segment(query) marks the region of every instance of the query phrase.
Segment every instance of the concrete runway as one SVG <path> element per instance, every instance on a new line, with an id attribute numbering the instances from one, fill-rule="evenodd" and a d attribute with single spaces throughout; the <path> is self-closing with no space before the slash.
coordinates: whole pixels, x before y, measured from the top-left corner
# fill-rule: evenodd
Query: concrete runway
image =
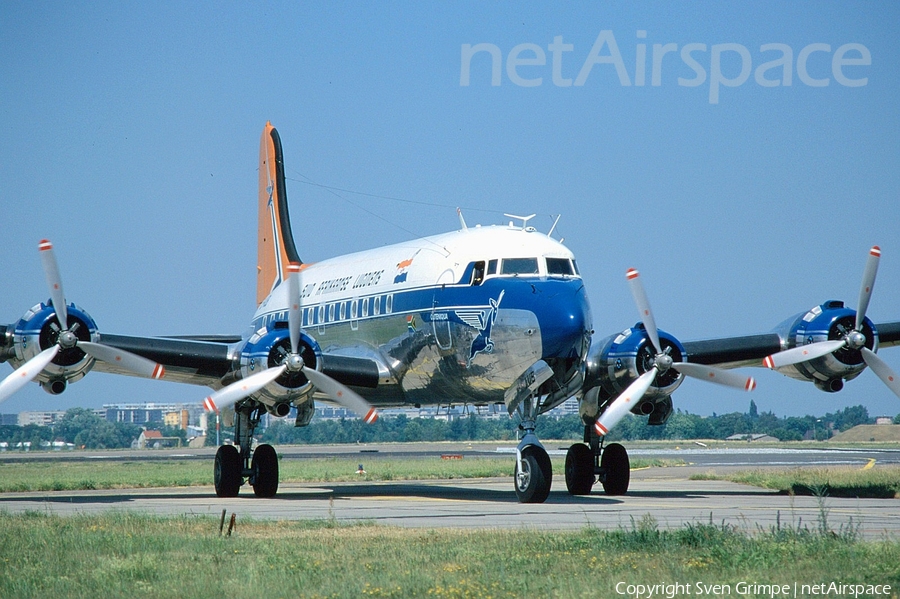
<path id="1" fill-rule="evenodd" d="M 552 493 L 546 503 L 525 505 L 516 501 L 511 477 L 474 480 L 281 484 L 277 498 L 257 500 L 246 486 L 238 499 L 218 499 L 210 487 L 99 491 L 16 493 L 0 494 L 0 510 L 15 512 L 30 510 L 57 514 L 94 513 L 111 510 L 144 512 L 166 515 L 203 515 L 219 517 L 223 509 L 242 517 L 262 519 L 334 519 L 340 522 L 367 521 L 385 525 L 415 527 L 573 529 L 589 526 L 605 529 L 628 528 L 650 513 L 662 528 L 679 528 L 688 523 L 727 523 L 750 532 L 780 525 L 817 527 L 824 509 L 831 530 L 854 525 L 866 538 L 900 538 L 900 500 L 792 497 L 734 483 L 688 480 L 693 473 L 752 467 L 842 464 L 861 467 L 874 458 L 877 464 L 899 463 L 900 452 L 893 450 L 822 450 L 805 451 L 745 448 L 716 450 L 672 450 L 692 465 L 634 470 L 629 494 L 619 497 L 606 497 L 598 485 L 590 497 L 573 497 L 567 493 L 562 475 L 554 476 Z M 346 445 L 338 453 L 360 456 L 359 461 L 376 458 L 372 451 Z M 630 450 L 634 458 L 669 450 Z M 378 456 L 389 456 L 392 452 L 380 446 Z M 333 453 L 318 447 L 326 456 Z M 451 453 L 445 445 L 438 449 Z"/>

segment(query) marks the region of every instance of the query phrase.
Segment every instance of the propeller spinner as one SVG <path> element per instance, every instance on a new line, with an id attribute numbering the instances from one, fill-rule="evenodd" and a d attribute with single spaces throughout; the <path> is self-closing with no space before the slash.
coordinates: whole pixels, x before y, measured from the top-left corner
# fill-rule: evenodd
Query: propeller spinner
<path id="1" fill-rule="evenodd" d="M 684 375 L 715 383 L 748 391 L 752 391 L 756 386 L 755 379 L 731 371 L 687 362 L 675 362 L 668 352 L 662 350 L 658 330 L 647 296 L 636 269 L 631 268 L 625 273 L 633 296 L 640 313 L 642 322 L 656 354 L 652 362 L 652 366 L 625 389 L 599 417 L 595 423 L 594 428 L 599 435 L 604 436 L 639 402 L 653 384 L 658 375 L 672 369 Z"/>
<path id="2" fill-rule="evenodd" d="M 812 360 L 844 348 L 859 350 L 864 361 L 894 394 L 900 397 L 900 380 L 889 366 L 871 350 L 866 347 L 867 341 L 864 324 L 867 309 L 870 302 L 881 254 L 879 246 L 872 246 L 864 270 L 855 320 L 854 328 L 844 333 L 840 339 L 817 342 L 788 349 L 766 357 L 763 362 L 766 367 L 775 369 Z"/>
<path id="3" fill-rule="evenodd" d="M 278 378 L 285 372 L 297 374 L 302 372 L 311 383 L 337 403 L 357 413 L 368 424 L 374 423 L 378 418 L 378 412 L 369 402 L 343 384 L 313 368 L 307 368 L 300 354 L 300 339 L 302 320 L 302 313 L 299 301 L 300 293 L 299 275 L 301 268 L 301 264 L 291 263 L 289 267 L 288 287 L 289 299 L 288 317 L 291 351 L 279 366 L 265 370 L 235 382 L 212 394 L 203 401 L 204 408 L 210 412 L 216 411 L 229 406 L 255 393 Z"/>
<path id="4" fill-rule="evenodd" d="M 95 359 L 110 363 L 143 377 L 159 379 L 166 373 L 163 366 L 144 357 L 109 346 L 79 339 L 76 333 L 79 323 L 68 324 L 68 313 L 60 273 L 51 242 L 45 239 L 38 244 L 43 268 L 51 295 L 51 303 L 59 324 L 55 343 L 27 361 L 0 383 L 0 402 L 7 399 L 38 376 L 56 357 L 61 350 L 68 350 L 76 347 Z M 58 327 L 55 323 L 50 326 Z"/>

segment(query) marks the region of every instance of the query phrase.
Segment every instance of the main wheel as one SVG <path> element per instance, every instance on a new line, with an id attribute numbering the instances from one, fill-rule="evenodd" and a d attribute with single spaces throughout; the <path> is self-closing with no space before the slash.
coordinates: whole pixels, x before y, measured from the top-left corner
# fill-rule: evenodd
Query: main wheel
<path id="1" fill-rule="evenodd" d="M 565 465 L 565 476 L 567 488 L 571 495 L 589 495 L 595 481 L 594 472 L 594 457 L 590 447 L 581 443 L 575 443 L 567 450 Z"/>
<path id="2" fill-rule="evenodd" d="M 548 455 L 543 448 L 531 444 L 521 451 L 521 461 L 514 474 L 515 488 L 519 503 L 543 503 L 549 495 L 552 479 L 552 466 Z"/>
<path id="3" fill-rule="evenodd" d="M 242 462 L 238 449 L 231 445 L 223 445 L 218 448 L 215 458 L 214 469 L 214 482 L 216 493 L 218 497 L 237 497 L 242 481 Z"/>
<path id="4" fill-rule="evenodd" d="M 276 495 L 279 481 L 279 471 L 277 455 L 272 445 L 264 444 L 257 447 L 253 454 L 251 468 L 254 472 L 253 477 L 253 486 L 254 492 L 257 497 L 272 497 Z"/>
<path id="5" fill-rule="evenodd" d="M 627 492 L 630 480 L 630 463 L 625 447 L 617 443 L 613 443 L 605 447 L 601 457 L 601 469 L 605 470 L 605 475 L 602 479 L 602 484 L 607 495 L 623 495 Z"/>

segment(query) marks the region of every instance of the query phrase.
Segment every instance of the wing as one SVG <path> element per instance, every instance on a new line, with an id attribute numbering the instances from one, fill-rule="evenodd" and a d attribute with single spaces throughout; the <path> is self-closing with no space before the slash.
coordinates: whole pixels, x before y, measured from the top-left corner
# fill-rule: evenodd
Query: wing
<path id="1" fill-rule="evenodd" d="M 692 363 L 729 368 L 745 366 L 763 366 L 762 362 L 765 357 L 782 350 L 782 339 L 777 333 L 765 334 L 683 342 L 688 358 L 688 362 Z"/>
<path id="2" fill-rule="evenodd" d="M 227 376 L 235 370 L 237 365 L 232 348 L 241 339 L 228 336 L 171 337 L 141 337 L 107 334 L 101 334 L 101 340 L 105 345 L 141 356 L 165 366 L 167 380 L 183 383 L 207 386 L 214 388 L 220 387 Z M 97 371 L 129 375 L 134 373 L 118 367 L 114 363 L 98 361 L 95 367 Z"/>

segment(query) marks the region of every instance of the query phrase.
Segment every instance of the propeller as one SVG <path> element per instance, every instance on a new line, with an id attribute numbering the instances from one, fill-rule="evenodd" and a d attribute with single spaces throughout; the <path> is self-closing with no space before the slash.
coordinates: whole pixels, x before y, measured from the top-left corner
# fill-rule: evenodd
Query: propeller
<path id="1" fill-rule="evenodd" d="M 305 365 L 300 353 L 300 337 L 302 321 L 302 313 L 299 301 L 300 293 L 299 275 L 301 268 L 301 264 L 291 263 L 289 267 L 288 287 L 289 301 L 288 318 L 291 352 L 279 366 L 267 369 L 231 384 L 213 393 L 204 400 L 203 405 L 208 412 L 218 411 L 235 403 L 255 393 L 287 372 L 296 374 L 301 373 L 316 387 L 337 403 L 359 414 L 367 424 L 373 424 L 378 418 L 378 412 L 369 402 L 346 386 L 327 375 Z"/>
<path id="2" fill-rule="evenodd" d="M 864 270 L 855 320 L 854 328 L 843 335 L 841 339 L 816 342 L 775 353 L 765 358 L 763 364 L 772 370 L 822 357 L 842 348 L 859 350 L 864 361 L 895 395 L 900 396 L 900 380 L 890 367 L 872 351 L 865 347 L 867 340 L 863 330 L 866 312 L 871 298 L 881 254 L 880 246 L 873 246 L 870 250 Z"/>
<path id="3" fill-rule="evenodd" d="M 594 426 L 595 430 L 599 435 L 604 436 L 639 402 L 653 384 L 658 375 L 672 369 L 686 376 L 748 391 L 754 390 L 756 386 L 755 378 L 718 368 L 686 362 L 675 362 L 669 354 L 669 350 L 663 351 L 656 323 L 645 291 L 636 269 L 631 268 L 625 273 L 632 293 L 641 316 L 642 322 L 655 352 L 652 367 L 630 384 L 597 419 Z"/>
<path id="4" fill-rule="evenodd" d="M 43 268 L 51 295 L 51 302 L 59 323 L 57 342 L 27 361 L 0 383 L 0 402 L 7 399 L 40 374 L 53 360 L 59 351 L 77 347 L 95 359 L 113 364 L 143 377 L 158 379 L 164 377 L 165 371 L 162 365 L 141 356 L 102 344 L 79 340 L 75 333 L 78 327 L 78 322 L 68 327 L 68 313 L 60 273 L 51 242 L 45 239 L 38 244 Z"/>

